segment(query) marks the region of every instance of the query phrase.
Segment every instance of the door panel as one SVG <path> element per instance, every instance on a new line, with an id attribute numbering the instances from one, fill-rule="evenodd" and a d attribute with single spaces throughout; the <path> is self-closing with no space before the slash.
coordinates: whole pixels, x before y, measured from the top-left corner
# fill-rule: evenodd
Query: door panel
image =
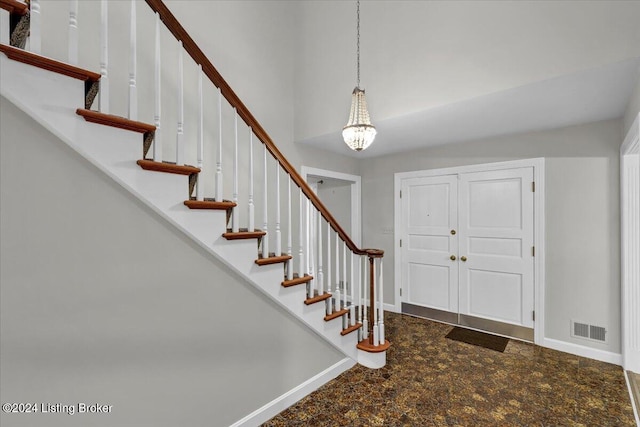
<path id="1" fill-rule="evenodd" d="M 457 254 L 457 240 L 451 231 L 457 229 L 457 175 L 409 179 L 402 182 L 402 224 L 401 237 L 403 242 L 402 251 L 402 276 L 403 302 L 449 311 L 458 312 L 458 269 L 455 261 L 450 260 L 450 256 Z"/>
<path id="2" fill-rule="evenodd" d="M 467 260 L 459 262 L 460 282 L 460 301 L 459 312 L 466 315 L 510 323 L 529 328 L 533 327 L 532 317 L 534 296 L 533 277 L 533 257 L 531 251 L 533 243 L 533 194 L 530 187 L 533 177 L 533 167 L 462 174 L 459 181 L 459 252 Z"/>
<path id="3" fill-rule="evenodd" d="M 447 311 L 451 308 L 450 293 L 450 268 L 441 266 L 417 263 L 409 263 L 408 274 L 408 282 L 412 285 L 408 287 L 407 300 L 414 304 L 431 307 Z"/>
<path id="4" fill-rule="evenodd" d="M 468 279 L 468 283 L 473 284 L 470 288 L 469 310 L 466 314 L 487 319 L 511 323 L 521 324 L 523 320 L 522 315 L 522 295 L 523 291 L 522 275 L 502 272 L 467 269 Z"/>

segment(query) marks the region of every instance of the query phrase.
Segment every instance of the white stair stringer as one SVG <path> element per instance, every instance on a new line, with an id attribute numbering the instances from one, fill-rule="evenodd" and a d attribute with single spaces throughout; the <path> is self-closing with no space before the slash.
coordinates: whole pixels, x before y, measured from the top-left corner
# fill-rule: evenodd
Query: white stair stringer
<path id="1" fill-rule="evenodd" d="M 255 264 L 258 252 L 256 239 L 238 240 L 227 240 L 221 236 L 226 230 L 226 212 L 222 210 L 191 210 L 183 204 L 187 194 L 188 178 L 183 175 L 145 171 L 136 164 L 136 160 L 142 158 L 142 134 L 87 122 L 76 114 L 76 109 L 84 106 L 84 82 L 68 77 L 8 59 L 4 54 L 0 54 L 0 94 L 30 116 L 165 219 L 182 231 L 202 247 L 290 312 L 330 343 L 354 361 L 358 361 L 357 332 L 341 336 L 341 319 L 335 319 L 328 322 L 324 320 L 325 302 L 319 302 L 308 306 L 304 304 L 306 293 L 304 284 L 285 288 L 281 284 L 285 276 L 282 263 L 262 266 Z"/>

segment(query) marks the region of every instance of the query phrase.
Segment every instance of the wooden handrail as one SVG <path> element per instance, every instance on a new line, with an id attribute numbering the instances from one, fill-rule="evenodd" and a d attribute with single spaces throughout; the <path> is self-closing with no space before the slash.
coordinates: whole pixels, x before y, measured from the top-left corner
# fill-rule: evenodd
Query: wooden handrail
<path id="1" fill-rule="evenodd" d="M 351 251 L 359 255 L 367 255 L 371 257 L 383 257 L 383 251 L 376 249 L 359 249 L 300 175 L 279 150 L 271 138 L 228 84 L 165 4 L 162 0 L 145 0 L 154 12 L 158 13 L 161 20 L 178 41 L 182 41 L 183 47 L 196 63 L 202 67 L 203 72 L 216 87 L 220 89 L 222 94 L 232 107 L 236 109 L 237 113 L 248 126 L 252 128 L 254 134 L 266 147 L 273 157 L 277 160 L 293 181 L 297 185 L 346 244 Z"/>
<path id="2" fill-rule="evenodd" d="M 13 14 L 22 15 L 26 15 L 29 10 L 29 5 L 25 2 L 14 0 L 0 0 L 0 8 L 8 11 Z"/>

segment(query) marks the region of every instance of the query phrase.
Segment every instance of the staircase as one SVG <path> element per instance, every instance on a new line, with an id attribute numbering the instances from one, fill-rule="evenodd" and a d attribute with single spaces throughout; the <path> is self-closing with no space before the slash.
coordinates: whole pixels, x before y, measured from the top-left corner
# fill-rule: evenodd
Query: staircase
<path id="1" fill-rule="evenodd" d="M 41 1 L 0 0 L 1 15 L 0 42 L 0 93 L 20 108 L 201 246 L 298 318 L 349 357 L 368 368 L 379 368 L 385 365 L 389 342 L 385 339 L 382 299 L 382 250 L 358 248 L 276 146 L 267 133 L 244 105 L 171 12 L 161 0 L 131 1 L 130 15 L 121 18 L 130 24 L 130 43 L 121 49 L 129 49 L 128 92 L 119 94 L 109 86 L 117 70 L 110 70 L 108 63 L 108 0 L 100 1 L 101 36 L 96 38 L 101 55 L 98 73 L 77 67 L 79 62 L 78 1 L 56 2 L 69 10 L 69 55 L 64 60 L 49 58 L 41 50 Z M 139 102 L 137 82 L 138 43 L 136 26 L 138 13 L 154 14 L 155 23 L 153 74 L 154 90 L 152 102 Z M 161 108 L 166 84 L 162 77 L 168 67 L 161 59 L 163 52 L 161 34 L 173 36 L 179 47 L 178 73 L 173 84 L 178 89 L 176 118 L 163 116 Z M 197 69 L 198 94 L 194 97 L 185 96 L 185 52 Z M 174 118 L 177 122 L 173 157 L 167 161 L 164 125 Z M 197 141 L 187 141 L 184 137 L 185 110 L 197 114 Z M 216 123 L 204 122 L 206 93 L 217 93 Z M 110 100 L 119 97 L 128 99 L 128 117 L 109 114 Z M 153 124 L 138 120 L 138 109 L 153 108 Z M 205 162 L 204 149 L 216 152 L 215 163 Z M 256 211 L 262 214 L 262 228 L 256 228 Z M 205 187 L 213 187 L 213 197 L 205 197 Z M 215 141 L 205 141 L 206 135 L 216 135 Z"/>

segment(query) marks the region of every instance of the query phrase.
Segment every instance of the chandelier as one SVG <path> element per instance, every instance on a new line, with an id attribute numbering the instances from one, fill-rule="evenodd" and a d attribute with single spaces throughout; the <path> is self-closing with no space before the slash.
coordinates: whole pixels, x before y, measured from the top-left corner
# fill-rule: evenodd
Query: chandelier
<path id="1" fill-rule="evenodd" d="M 357 84 L 352 93 L 352 101 L 348 124 L 343 128 L 342 135 L 345 142 L 353 151 L 361 151 L 367 148 L 373 141 L 377 132 L 375 128 L 371 123 L 365 96 L 365 91 L 360 88 L 360 1 L 357 1 Z"/>

